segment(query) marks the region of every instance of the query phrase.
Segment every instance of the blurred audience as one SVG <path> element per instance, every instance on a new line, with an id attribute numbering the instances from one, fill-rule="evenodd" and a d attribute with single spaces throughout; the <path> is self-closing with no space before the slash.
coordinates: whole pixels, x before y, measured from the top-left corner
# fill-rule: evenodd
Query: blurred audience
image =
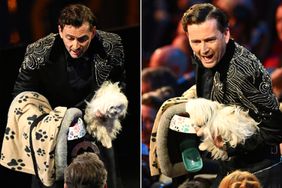
<path id="1" fill-rule="evenodd" d="M 150 138 L 151 133 L 156 114 L 162 103 L 168 99 L 176 96 L 175 93 L 174 89 L 168 86 L 165 86 L 149 92 L 143 94 L 142 97 L 142 142 L 149 146 Z"/>
<path id="2" fill-rule="evenodd" d="M 211 181 L 208 179 L 200 177 L 195 177 L 194 179 L 190 180 L 188 179 L 182 183 L 182 184 L 177 187 L 179 188 L 210 188 L 211 186 Z"/>
<path id="3" fill-rule="evenodd" d="M 175 97 L 175 93 L 174 89 L 168 86 L 164 86 L 152 91 L 143 94 L 142 97 L 142 105 L 141 109 L 142 111 L 141 115 L 142 119 L 142 170 L 142 187 L 145 188 L 149 188 L 152 186 L 157 187 L 163 186 L 163 187 L 168 183 L 162 179 L 160 179 L 164 177 L 152 177 L 150 176 L 149 167 L 149 146 L 152 128 L 157 112 L 161 105 L 164 101 L 170 98 Z"/>
<path id="4" fill-rule="evenodd" d="M 177 78 L 177 89 L 176 91 L 178 95 L 180 95 L 185 91 L 191 87 L 195 82 L 194 80 L 194 76 L 193 72 L 191 75 L 192 67 L 190 60 L 189 62 L 189 57 L 180 49 L 179 48 L 172 45 L 165 45 L 155 50 L 150 58 L 149 65 L 149 67 L 167 67 L 171 70 L 173 71 Z"/>
<path id="5" fill-rule="evenodd" d="M 143 94 L 148 92 L 153 91 L 164 86 L 168 86 L 172 88 L 176 91 L 177 87 L 177 78 L 175 74 L 169 68 L 165 67 L 147 67 L 142 69 L 141 78 L 142 79 L 141 86 L 141 92 L 142 96 Z"/>
<path id="6" fill-rule="evenodd" d="M 265 67 L 271 75 L 273 89 L 274 93 L 278 98 L 278 99 L 281 103 L 282 99 L 282 2 L 280 2 L 277 7 L 276 11 L 275 12 L 275 22 L 276 38 L 275 42 L 272 47 L 272 49 L 269 55 L 263 63 Z"/>
<path id="7" fill-rule="evenodd" d="M 179 78 L 185 73 L 189 70 L 188 69 L 189 64 L 187 55 L 184 53 L 179 49 L 171 45 L 165 45 L 155 50 L 150 58 L 149 66 L 152 67 L 160 67 L 162 66 L 170 68 L 176 75 Z"/>

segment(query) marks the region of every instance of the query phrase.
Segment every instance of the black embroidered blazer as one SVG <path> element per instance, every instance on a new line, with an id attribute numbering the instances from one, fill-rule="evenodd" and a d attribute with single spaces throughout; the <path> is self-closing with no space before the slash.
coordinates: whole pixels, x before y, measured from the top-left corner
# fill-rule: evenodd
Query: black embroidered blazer
<path id="1" fill-rule="evenodd" d="M 89 47 L 91 62 L 91 69 L 92 77 L 91 86 L 80 92 L 73 91 L 69 84 L 68 78 L 67 65 L 65 54 L 65 47 L 59 35 L 52 33 L 45 37 L 27 46 L 23 63 L 20 68 L 18 76 L 15 83 L 13 95 L 15 96 L 23 91 L 34 91 L 38 92 L 47 98 L 53 108 L 59 105 L 69 107 L 78 107 L 83 104 L 85 99 L 90 99 L 98 88 L 104 81 L 109 80 L 113 82 L 120 82 L 124 86 L 125 75 L 124 64 L 124 54 L 122 42 L 120 36 L 116 34 L 98 30 L 94 38 L 93 38 Z"/>
<path id="2" fill-rule="evenodd" d="M 249 110 L 249 114 L 257 121 L 261 122 L 259 125 L 260 129 L 259 133 L 250 138 L 241 149 L 248 151 L 253 150 L 260 145 L 279 143 L 282 141 L 282 128 L 281 124 L 282 120 L 282 114 L 279 110 L 279 103 L 272 91 L 272 86 L 271 79 L 268 73 L 264 68 L 259 59 L 253 54 L 245 48 L 234 41 L 230 40 L 227 46 L 226 52 L 223 58 L 215 67 L 210 70 L 203 67 L 198 59 L 194 57 L 194 63 L 196 66 L 197 75 L 196 80 L 197 92 L 197 96 L 207 98 L 225 104 L 233 104 L 241 106 Z M 209 84 L 206 75 L 205 77 L 207 71 L 211 71 L 211 81 Z M 207 90 L 208 95 L 205 94 L 204 90 Z"/>

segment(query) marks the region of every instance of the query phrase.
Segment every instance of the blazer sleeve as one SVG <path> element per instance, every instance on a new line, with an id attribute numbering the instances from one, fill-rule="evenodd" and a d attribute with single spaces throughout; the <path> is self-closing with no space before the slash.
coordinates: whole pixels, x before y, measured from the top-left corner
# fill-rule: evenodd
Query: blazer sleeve
<path id="1" fill-rule="evenodd" d="M 37 91 L 39 84 L 38 74 L 38 70 L 37 63 L 35 58 L 32 58 L 32 54 L 28 52 L 30 52 L 32 47 L 28 46 L 24 57 L 24 61 L 23 61 L 19 70 L 19 72 L 15 82 L 12 95 L 15 97 L 15 96 L 24 91 Z"/>
<path id="2" fill-rule="evenodd" d="M 249 108 L 249 115 L 259 123 L 259 131 L 245 141 L 244 145 L 240 145 L 235 150 L 230 148 L 229 155 L 235 152 L 246 153 L 256 150 L 260 148 L 269 146 L 270 145 L 277 145 L 282 142 L 282 128 L 281 124 L 282 120 L 282 113 L 279 109 L 279 104 L 277 99 L 272 92 L 271 81 L 269 76 L 266 72 L 261 69 L 255 69 L 259 71 L 257 71 L 252 75 L 246 77 L 243 86 L 249 85 L 251 86 L 246 88 L 254 88 L 244 92 L 244 93 L 245 99 L 240 99 L 243 100 L 248 101 L 248 104 L 253 106 L 256 108 Z"/>
<path id="3" fill-rule="evenodd" d="M 111 64 L 113 67 L 112 71 L 110 73 L 109 77 L 112 82 L 119 82 L 122 89 L 123 90 L 125 90 L 126 85 L 125 80 L 126 79 L 125 62 L 124 48 L 121 37 L 119 35 L 115 34 L 113 34 L 115 42 L 113 43 L 113 47 L 111 51 L 108 56 L 110 59 Z"/>

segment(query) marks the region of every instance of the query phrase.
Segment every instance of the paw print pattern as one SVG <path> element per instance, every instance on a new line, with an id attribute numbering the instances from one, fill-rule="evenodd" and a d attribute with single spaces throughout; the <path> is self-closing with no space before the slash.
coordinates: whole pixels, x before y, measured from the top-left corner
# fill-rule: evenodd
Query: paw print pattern
<path id="1" fill-rule="evenodd" d="M 8 127 L 5 129 L 5 139 L 7 140 L 11 139 L 11 140 L 15 138 L 15 132 L 13 131 Z"/>
<path id="2" fill-rule="evenodd" d="M 45 167 L 45 171 L 47 171 L 49 168 L 49 166 L 47 162 L 45 160 L 44 163 L 43 163 Z"/>
<path id="3" fill-rule="evenodd" d="M 36 152 L 37 152 L 37 155 L 42 156 L 44 156 L 46 153 L 44 149 L 39 148 Z"/>
<path id="4" fill-rule="evenodd" d="M 39 94 L 37 93 L 32 93 L 32 94 L 35 98 L 39 98 Z"/>
<path id="5" fill-rule="evenodd" d="M 14 113 L 17 115 L 22 115 L 23 113 L 21 108 L 15 108 Z"/>
<path id="6" fill-rule="evenodd" d="M 151 140 L 152 142 L 156 142 L 156 133 L 152 133 L 151 136 Z"/>
<path id="7" fill-rule="evenodd" d="M 28 124 L 31 125 L 33 121 L 37 118 L 37 115 L 32 115 L 34 116 L 27 117 Z"/>
<path id="8" fill-rule="evenodd" d="M 11 167 L 12 170 L 22 170 L 22 169 L 25 165 L 22 159 L 17 159 L 19 160 L 14 159 L 10 159 L 12 160 L 8 163 L 6 164 Z"/>
<path id="9" fill-rule="evenodd" d="M 46 113 L 44 109 L 44 106 L 43 105 L 39 105 L 38 107 L 39 111 L 43 114 L 44 113 Z"/>
<path id="10" fill-rule="evenodd" d="M 50 137 L 49 135 L 50 141 L 51 141 L 55 139 L 54 136 L 55 135 L 51 135 Z"/>
<path id="11" fill-rule="evenodd" d="M 49 115 L 45 117 L 43 121 L 46 123 L 50 122 L 50 120 L 51 122 L 53 118 Z"/>
<path id="12" fill-rule="evenodd" d="M 26 102 L 29 97 L 25 95 L 24 95 L 20 97 L 18 101 L 18 103 Z"/>
<path id="13" fill-rule="evenodd" d="M 28 134 L 24 132 L 23 135 L 24 139 L 27 140 L 28 138 Z"/>
<path id="14" fill-rule="evenodd" d="M 2 152 L 1 155 L 0 160 L 4 160 L 5 158 L 5 157 Z"/>
<path id="15" fill-rule="evenodd" d="M 55 155 L 55 148 L 53 151 L 49 152 L 49 157 L 50 159 L 54 159 Z"/>
<path id="16" fill-rule="evenodd" d="M 25 146 L 25 149 L 24 149 L 28 157 L 31 157 L 31 151 L 29 147 L 27 146 Z"/>
<path id="17" fill-rule="evenodd" d="M 155 160 L 152 165 L 153 167 L 158 168 L 157 162 Z"/>
<path id="18" fill-rule="evenodd" d="M 54 121 L 58 121 L 63 118 L 57 114 L 54 114 L 53 119 L 54 117 Z"/>
<path id="19" fill-rule="evenodd" d="M 41 140 L 39 141 L 44 142 L 48 137 L 47 132 L 42 130 L 43 129 L 39 129 L 35 134 L 36 138 L 36 140 Z"/>

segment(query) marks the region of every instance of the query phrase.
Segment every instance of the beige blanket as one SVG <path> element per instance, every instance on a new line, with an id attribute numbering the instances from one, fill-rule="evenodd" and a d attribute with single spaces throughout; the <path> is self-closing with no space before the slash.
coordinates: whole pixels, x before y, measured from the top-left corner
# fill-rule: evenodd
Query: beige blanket
<path id="1" fill-rule="evenodd" d="M 159 175 L 162 174 L 158 160 L 157 153 L 157 144 L 156 142 L 157 132 L 160 121 L 162 115 L 170 106 L 178 104 L 187 102 L 189 98 L 195 98 L 196 96 L 196 86 L 194 85 L 188 90 L 180 97 L 177 97 L 169 99 L 163 103 L 158 112 L 155 119 L 151 135 L 150 143 L 149 160 L 150 170 L 151 176 Z"/>
<path id="2" fill-rule="evenodd" d="M 10 169 L 31 174 L 37 174 L 33 166 L 37 167 L 39 178 L 45 186 L 51 186 L 55 180 L 55 148 L 57 140 L 57 136 L 60 129 L 61 123 L 67 109 L 66 107 L 57 107 L 52 110 L 48 100 L 43 96 L 35 92 L 22 92 L 13 100 L 9 108 L 7 124 L 3 141 L 0 164 Z M 44 118 L 37 123 L 32 130 L 31 126 L 36 119 L 43 114 L 47 114 Z M 35 161 L 31 159 L 33 151 Z"/>

